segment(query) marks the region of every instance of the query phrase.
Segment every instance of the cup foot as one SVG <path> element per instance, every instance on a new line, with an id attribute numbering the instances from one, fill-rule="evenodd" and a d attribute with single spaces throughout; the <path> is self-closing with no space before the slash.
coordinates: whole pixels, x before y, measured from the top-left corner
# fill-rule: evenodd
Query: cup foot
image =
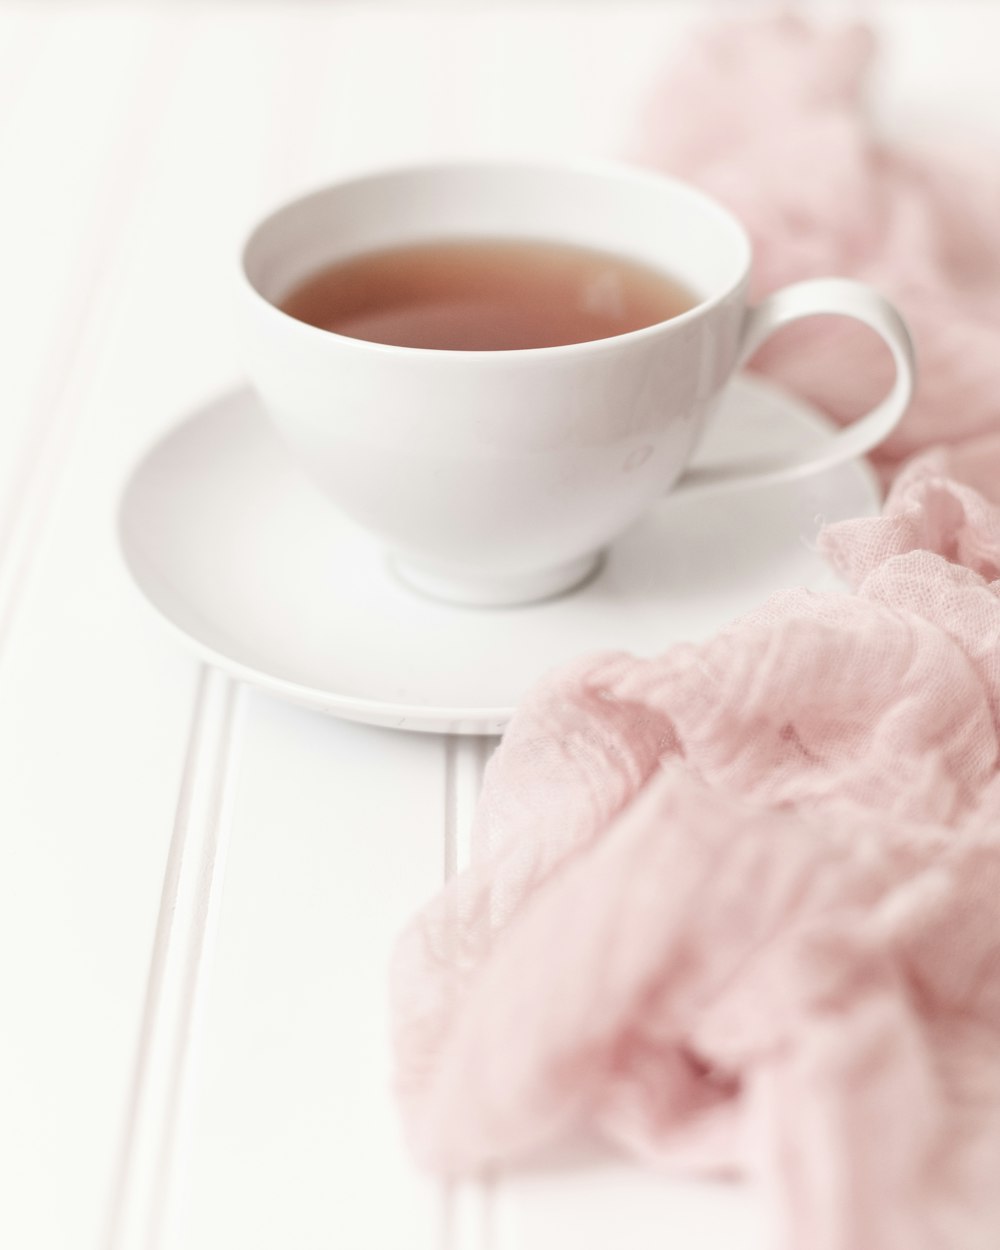
<path id="1" fill-rule="evenodd" d="M 596 572 L 603 559 L 603 552 L 595 552 L 551 568 L 511 577 L 455 575 L 436 567 L 393 554 L 389 556 L 390 567 L 406 586 L 430 598 L 454 604 L 476 607 L 503 607 L 523 605 L 555 597 L 578 588 Z"/>

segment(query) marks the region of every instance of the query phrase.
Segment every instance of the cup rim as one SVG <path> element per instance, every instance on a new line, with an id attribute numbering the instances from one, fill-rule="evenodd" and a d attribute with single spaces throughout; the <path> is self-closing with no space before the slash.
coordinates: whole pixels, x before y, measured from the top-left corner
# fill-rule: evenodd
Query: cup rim
<path id="1" fill-rule="evenodd" d="M 371 353 L 397 357 L 437 359 L 458 358 L 468 361 L 536 359 L 605 350 L 655 336 L 666 328 L 683 327 L 727 301 L 748 280 L 753 252 L 750 236 L 739 218 L 708 193 L 679 177 L 619 161 L 594 159 L 569 161 L 537 159 L 472 158 L 415 162 L 372 167 L 348 174 L 283 200 L 256 219 L 240 246 L 238 257 L 239 281 L 253 303 L 267 310 L 280 323 L 319 342 L 336 343 Z M 356 338 L 306 323 L 287 313 L 260 292 L 247 274 L 247 256 L 255 240 L 275 219 L 288 210 L 340 188 L 384 177 L 451 172 L 457 170 L 469 170 L 525 172 L 542 170 L 556 173 L 597 175 L 660 189 L 666 185 L 689 196 L 736 235 L 744 253 L 737 278 L 721 291 L 673 317 L 617 335 L 552 346 L 471 350 L 404 346 Z"/>

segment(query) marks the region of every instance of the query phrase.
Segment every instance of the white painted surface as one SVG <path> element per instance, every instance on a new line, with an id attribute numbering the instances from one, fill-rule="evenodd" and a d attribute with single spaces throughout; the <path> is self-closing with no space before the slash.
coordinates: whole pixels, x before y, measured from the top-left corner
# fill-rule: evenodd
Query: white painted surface
<path id="1" fill-rule="evenodd" d="M 748 1247 L 759 1233 L 745 1194 L 668 1184 L 620 1163 L 591 1163 L 445 1190 L 413 1173 L 399 1142 L 386 1082 L 384 957 L 403 918 L 460 858 L 483 749 L 476 739 L 405 738 L 282 706 L 209 675 L 150 623 L 127 587 L 113 548 L 113 498 L 128 463 L 181 413 L 234 381 L 226 286 L 233 239 L 273 199 L 365 165 L 466 154 L 615 155 L 626 148 L 639 96 L 685 27 L 708 6 L 678 0 L 599 4 L 418 5 L 22 0 L 0 6 L 0 245 L 3 408 L 0 418 L 0 970 L 4 1010 L 0 1040 L 0 1245 L 37 1250 L 106 1247 L 113 1226 L 119 1247 L 438 1246 L 528 1250 L 548 1245 Z M 1000 117 L 995 71 L 1000 12 L 986 0 L 861 5 L 879 13 L 890 38 L 878 105 L 894 126 L 911 111 L 960 136 Z"/>

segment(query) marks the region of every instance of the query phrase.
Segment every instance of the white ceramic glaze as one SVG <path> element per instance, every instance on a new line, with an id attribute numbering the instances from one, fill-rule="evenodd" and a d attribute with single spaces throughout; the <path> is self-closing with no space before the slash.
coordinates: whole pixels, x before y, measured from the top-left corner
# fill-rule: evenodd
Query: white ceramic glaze
<path id="1" fill-rule="evenodd" d="M 372 175 L 326 188 L 279 209 L 256 227 L 243 251 L 238 311 L 246 368 L 271 417 L 301 464 L 337 506 L 386 544 L 401 575 L 434 596 L 481 605 L 525 602 L 559 592 L 590 574 L 602 550 L 677 482 L 700 437 L 707 415 L 734 370 L 771 330 L 796 318 L 829 311 L 857 317 L 884 337 L 897 363 L 893 392 L 872 414 L 806 457 L 784 448 L 753 469 L 773 483 L 855 456 L 885 437 L 903 413 L 914 385 L 912 354 L 904 325 L 884 299 L 862 284 L 830 279 L 791 287 L 746 313 L 751 246 L 738 221 L 701 192 L 663 176 L 612 166 L 557 167 L 490 163 L 421 167 Z M 437 351 L 386 346 L 340 336 L 297 322 L 274 305 L 304 274 L 338 258 L 404 242 L 459 236 L 551 238 L 611 250 L 670 272 L 699 296 L 697 307 L 670 321 L 610 339 L 553 348 L 490 352 Z M 718 491 L 747 476 L 746 464 L 716 469 L 688 484 Z"/>
<path id="2" fill-rule="evenodd" d="M 451 606 L 416 595 L 394 576 L 377 541 L 343 516 L 300 476 L 250 391 L 240 391 L 202 409 L 160 441 L 135 469 L 123 496 L 119 521 L 120 545 L 132 577 L 149 603 L 199 653 L 232 674 L 289 699 L 345 718 L 401 728 L 476 733 L 498 732 L 530 685 L 547 670 L 587 651 L 616 648 L 652 655 L 678 640 L 704 638 L 775 590 L 794 585 L 831 589 L 837 582 L 810 545 L 820 523 L 876 510 L 879 490 L 865 463 L 852 461 L 802 480 L 733 492 L 723 500 L 680 493 L 657 503 L 613 545 L 597 575 L 570 595 L 508 610 Z M 829 422 L 772 387 L 740 377 L 729 387 L 695 460 L 701 470 L 756 453 L 809 453 L 830 439 Z"/>

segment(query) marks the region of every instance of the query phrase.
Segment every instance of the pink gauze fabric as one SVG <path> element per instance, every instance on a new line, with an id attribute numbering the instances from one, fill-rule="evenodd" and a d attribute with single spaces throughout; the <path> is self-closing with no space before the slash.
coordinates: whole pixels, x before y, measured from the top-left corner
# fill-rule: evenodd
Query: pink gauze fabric
<path id="1" fill-rule="evenodd" d="M 661 168 L 695 182 L 732 208 L 746 225 L 754 243 L 754 297 L 802 278 L 840 274 L 870 281 L 896 301 L 913 330 L 921 369 L 919 391 L 908 416 L 873 458 L 886 477 L 916 450 L 943 441 L 954 442 L 995 428 L 998 415 L 996 335 L 1000 319 L 1000 160 L 950 130 L 947 146 L 925 155 L 878 141 L 863 104 L 876 46 L 871 32 L 861 25 L 822 30 L 789 16 L 769 20 L 721 25 L 690 44 L 649 104 L 640 154 Z M 858 416 L 889 386 L 892 368 L 888 353 L 873 334 L 841 319 L 817 319 L 787 331 L 759 353 L 756 366 L 843 421 Z"/>
<path id="2" fill-rule="evenodd" d="M 749 1176 L 766 1190 L 782 1250 L 994 1250 L 1000 1243 L 1000 310 L 1000 212 L 988 220 L 974 186 L 939 167 L 878 148 L 858 103 L 872 43 L 861 31 L 820 34 L 790 18 L 710 32 L 659 100 L 659 151 L 736 207 L 754 229 L 765 286 L 821 271 L 863 273 L 901 299 L 914 321 L 925 373 L 920 400 L 890 453 L 896 458 L 933 440 L 959 443 L 924 452 L 899 472 L 882 515 L 831 526 L 819 541 L 852 593 L 783 592 L 706 643 L 676 646 L 653 660 L 612 653 L 582 659 L 541 683 L 524 702 L 489 765 L 474 830 L 475 860 L 403 933 L 392 968 L 398 1087 L 408 1137 L 419 1160 L 440 1171 L 460 1172 L 522 1159 L 585 1128 L 658 1165 Z M 880 372 L 877 357 L 843 357 L 814 358 L 817 393 L 853 402 Z M 789 358 L 777 372 L 801 386 Z"/>

